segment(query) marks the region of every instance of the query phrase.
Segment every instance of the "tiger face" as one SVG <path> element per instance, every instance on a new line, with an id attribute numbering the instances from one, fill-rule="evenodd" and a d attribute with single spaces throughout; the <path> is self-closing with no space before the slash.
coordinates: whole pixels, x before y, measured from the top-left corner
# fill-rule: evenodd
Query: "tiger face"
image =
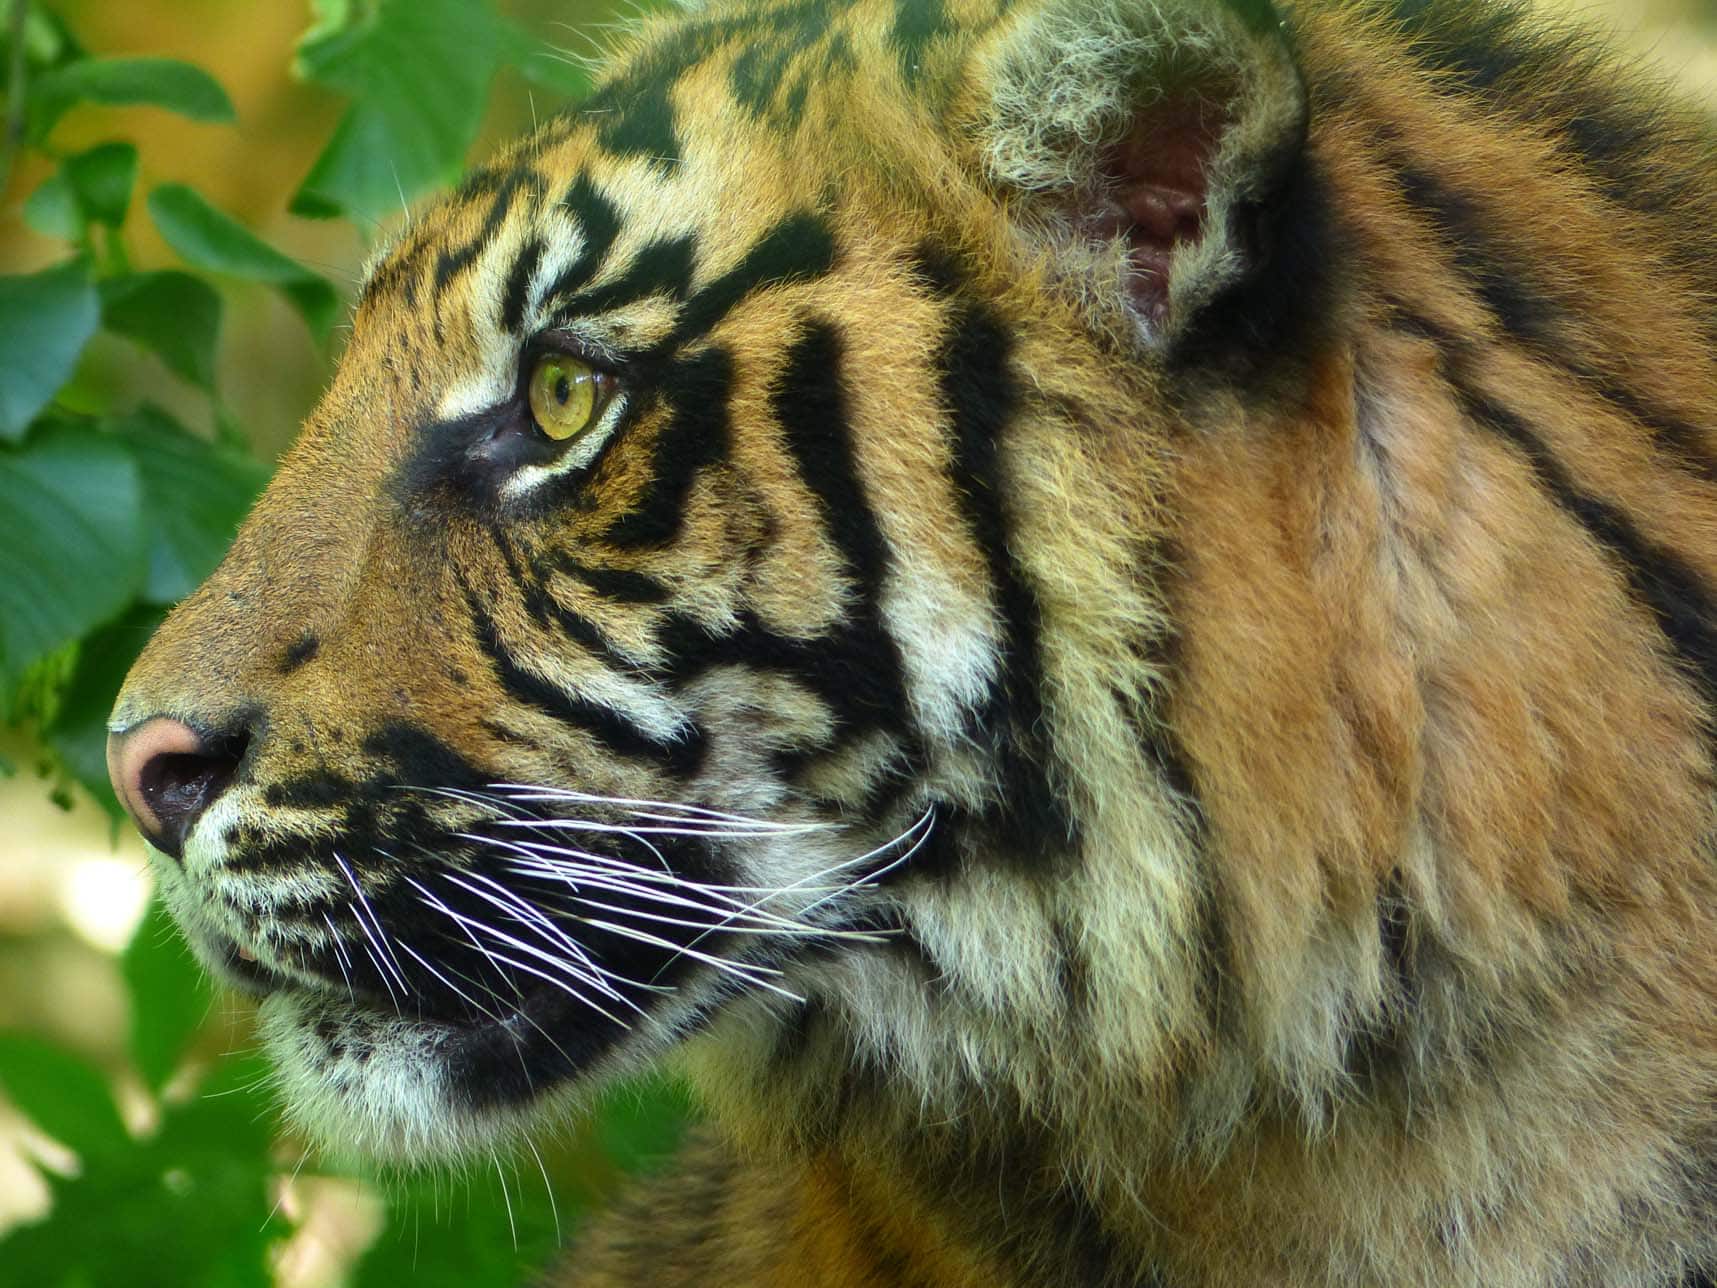
<path id="1" fill-rule="evenodd" d="M 114 714 L 116 781 L 159 853 L 163 892 L 204 962 L 226 981 L 264 994 L 264 1032 L 307 1123 L 331 1140 L 413 1159 L 471 1147 L 538 1103 L 636 1065 L 740 1010 L 785 1027 L 826 989 L 865 991 L 918 976 L 903 897 L 939 871 L 937 905 L 995 880 L 994 864 L 1053 865 L 1078 846 L 1081 787 L 1056 765 L 1047 720 L 1046 596 L 1105 599 L 1094 619 L 1147 655 L 1164 632 L 1150 582 L 1041 590 L 1030 563 L 1070 567 L 1095 555 L 1149 564 L 1160 497 L 1152 460 L 1171 418 L 1140 373 L 1122 372 L 1072 301 L 1053 295 L 953 123 L 922 139 L 926 93 L 950 123 L 976 112 L 958 78 L 999 18 L 938 32 L 859 7 L 788 4 L 651 26 L 597 98 L 527 138 L 414 223 L 368 277 L 340 374 L 216 575 L 176 612 L 137 665 Z M 1166 864 L 1185 825 L 1170 783 L 1134 768 Z M 1068 511 L 1067 480 L 1105 475 L 1102 525 Z M 861 131 L 836 128 L 832 104 L 853 93 L 874 96 L 877 120 Z M 1100 681 L 1147 718 L 1149 668 Z M 1164 952 L 1191 953 L 1186 912 L 1169 908 Z M 1099 426 L 1134 419 L 1132 444 L 1103 443 Z"/>
<path id="2" fill-rule="evenodd" d="M 1717 1080 L 1709 804 L 1716 383 L 1700 320 L 1717 256 L 1684 214 L 1717 189 L 1691 117 L 1652 118 L 1603 86 L 1607 63 L 1533 40 L 1518 15 L 1199 2 L 750 0 L 645 21 L 592 99 L 537 130 L 414 221 L 368 276 L 339 375 L 219 569 L 161 628 L 118 698 L 109 753 L 117 789 L 157 851 L 164 896 L 210 970 L 262 998 L 263 1030 L 299 1117 L 329 1143 L 417 1161 L 478 1148 L 624 1072 L 672 1054 L 737 1130 L 781 1148 L 860 1147 L 933 1207 L 943 1186 L 1021 1228 L 995 1175 L 1020 1167 L 1046 1232 L 1188 1268 L 1222 1248 L 1232 1283 L 1299 1282 L 1280 1257 L 1349 1256 L 1326 1282 L 1537 1282 L 1570 1247 L 1618 1246 L 1616 1266 L 1667 1266 L 1625 1215 L 1662 1201 L 1690 1213 Z"/>

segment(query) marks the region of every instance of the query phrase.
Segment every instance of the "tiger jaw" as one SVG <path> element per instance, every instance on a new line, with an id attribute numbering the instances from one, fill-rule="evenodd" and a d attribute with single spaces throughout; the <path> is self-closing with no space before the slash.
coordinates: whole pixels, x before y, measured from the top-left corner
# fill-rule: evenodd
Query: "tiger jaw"
<path id="1" fill-rule="evenodd" d="M 566 1087 L 575 1072 L 585 1071 L 611 1049 L 623 1032 L 600 1018 L 583 1014 L 549 988 L 534 991 L 492 1019 L 462 1023 L 416 1018 L 331 994 L 287 987 L 265 996 L 259 1015 L 261 1035 L 275 1063 L 287 1101 L 301 1126 L 330 1151 L 405 1163 L 461 1156 L 493 1144 L 533 1117 L 541 1095 Z M 529 1094 L 520 1099 L 513 1094 L 523 1078 Z"/>
<path id="2" fill-rule="evenodd" d="M 445 842 L 409 865 L 378 843 L 386 868 L 324 838 L 302 840 L 297 862 L 264 876 L 252 870 L 256 858 L 228 838 L 246 835 L 242 792 L 210 813 L 185 845 L 183 870 L 163 863 L 163 892 L 205 966 L 229 986 L 261 997 L 261 1030 L 300 1125 L 332 1150 L 402 1160 L 460 1155 L 511 1134 L 549 1104 L 615 1071 L 644 1063 L 732 1002 L 763 991 L 800 1001 L 782 981 L 800 945 L 880 938 L 857 928 L 867 889 L 915 854 L 931 833 L 934 815 L 927 809 L 898 834 L 856 854 L 828 823 L 769 821 L 699 806 L 517 788 L 439 793 L 464 806 L 484 800 L 489 816 L 449 827 Z M 800 875 L 769 888 L 713 875 L 751 869 Z M 266 851 L 277 857 L 286 846 L 275 836 Z"/>

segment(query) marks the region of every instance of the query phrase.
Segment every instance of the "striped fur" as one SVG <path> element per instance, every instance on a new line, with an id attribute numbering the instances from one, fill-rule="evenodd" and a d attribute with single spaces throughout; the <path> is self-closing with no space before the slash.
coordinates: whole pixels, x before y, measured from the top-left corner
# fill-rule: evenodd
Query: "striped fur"
<path id="1" fill-rule="evenodd" d="M 1589 43 L 1516 10 L 1458 0 L 1266 5 L 1260 0 L 742 0 L 644 22 L 591 100 L 524 139 L 415 221 L 369 275 L 340 374 L 220 570 L 162 628 L 120 696 L 116 728 L 168 713 L 243 750 L 238 775 L 160 878 L 210 968 L 258 992 L 289 1101 L 333 1145 L 409 1160 L 489 1148 L 624 1071 L 667 1057 L 700 1089 L 712 1123 L 678 1168 L 593 1228 L 554 1283 L 917 1285 L 1709 1285 L 1717 1267 L 1717 877 L 1710 846 L 1717 663 L 1717 131 Z M 621 393 L 570 447 L 533 431 L 519 374 L 546 345 L 611 368 Z"/>

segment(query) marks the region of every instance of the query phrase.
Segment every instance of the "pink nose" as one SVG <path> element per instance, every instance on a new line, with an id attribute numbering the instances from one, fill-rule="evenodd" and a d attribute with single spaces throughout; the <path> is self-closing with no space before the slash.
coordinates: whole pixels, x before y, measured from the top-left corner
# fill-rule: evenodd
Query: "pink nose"
<path id="1" fill-rule="evenodd" d="M 243 741 L 213 744 L 188 725 L 170 717 L 154 717 L 121 733 L 110 733 L 107 743 L 107 767 L 117 796 L 151 846 L 174 858 L 181 858 L 186 838 L 199 818 L 232 781 L 243 753 Z"/>

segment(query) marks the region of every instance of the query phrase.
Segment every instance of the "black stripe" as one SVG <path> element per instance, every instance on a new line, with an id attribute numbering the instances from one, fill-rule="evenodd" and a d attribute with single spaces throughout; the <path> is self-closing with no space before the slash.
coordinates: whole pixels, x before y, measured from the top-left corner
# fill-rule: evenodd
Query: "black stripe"
<path id="1" fill-rule="evenodd" d="M 487 246 L 509 214 L 514 199 L 521 192 L 526 192 L 540 201 L 548 186 L 544 177 L 528 167 L 512 170 L 495 189 L 492 201 L 479 231 L 464 244 L 438 253 L 433 278 L 432 293 L 439 299 L 451 282 L 471 265 L 480 251 Z M 479 195 L 494 186 L 491 176 L 488 182 L 478 183 L 486 175 L 482 171 L 461 191 L 461 195 Z"/>
<path id="2" fill-rule="evenodd" d="M 878 649 L 883 645 L 872 631 L 850 628 L 810 639 L 791 637 L 773 631 L 749 611 L 740 614 L 736 627 L 717 633 L 682 613 L 669 615 L 657 633 L 657 642 L 668 659 L 655 674 L 674 687 L 684 687 L 717 666 L 741 666 L 785 674 L 817 696 L 829 710 L 839 736 L 857 730 L 879 728 L 900 731 L 906 715 L 898 677 L 878 665 Z"/>
<path id="3" fill-rule="evenodd" d="M 528 288 L 543 255 L 544 244 L 540 238 L 531 238 L 519 252 L 507 274 L 503 294 L 500 321 L 502 330 L 512 334 L 520 330 L 528 302 Z"/>
<path id="4" fill-rule="evenodd" d="M 908 271 L 923 291 L 937 298 L 951 298 L 961 286 L 964 276 L 953 255 L 946 247 L 933 240 L 925 240 L 917 245 L 907 260 Z"/>
<path id="5" fill-rule="evenodd" d="M 897 645 L 882 623 L 879 598 L 890 561 L 887 546 L 860 477 L 845 404 L 842 341 L 833 324 L 814 321 L 789 348 L 783 370 L 770 389 L 771 404 L 802 479 L 815 498 L 825 526 L 860 594 L 852 625 L 872 673 L 868 686 L 870 703 L 891 725 L 903 721 L 906 705 L 904 665 Z"/>
<path id="6" fill-rule="evenodd" d="M 563 453 L 565 445 L 549 439 L 531 425 L 527 408 L 517 398 L 450 422 L 431 423 L 416 427 L 408 457 L 397 466 L 385 486 L 403 517 L 428 539 L 441 530 L 446 518 L 441 503 L 492 507 L 500 503 L 503 485 L 523 467 L 549 465 Z M 582 483 L 587 473 L 574 470 L 551 481 L 561 487 Z"/>
<path id="7" fill-rule="evenodd" d="M 1012 339 L 1000 321 L 977 304 L 956 308 L 936 359 L 939 389 L 953 436 L 952 481 L 962 516 L 987 565 L 1001 627 L 1001 673 L 980 715 L 981 725 L 995 740 L 1001 780 L 996 812 L 1007 848 L 1025 858 L 1066 851 L 1077 837 L 1072 811 L 1053 781 L 1041 689 L 1043 677 L 1039 646 L 1041 613 L 1036 595 L 1009 549 L 1009 528 L 1000 444 L 1018 396 L 1009 360 Z"/>
<path id="8" fill-rule="evenodd" d="M 576 222 L 582 240 L 579 256 L 545 291 L 545 300 L 554 300 L 581 290 L 605 262 L 620 229 L 620 216 L 615 206 L 596 187 L 587 173 L 581 173 L 573 182 L 558 203 Z"/>
<path id="9" fill-rule="evenodd" d="M 574 644 L 600 658 L 610 670 L 627 673 L 637 670 L 632 660 L 615 649 L 611 642 L 585 617 L 555 600 L 547 590 L 542 568 L 535 564 L 527 571 L 504 529 L 497 525 L 490 525 L 489 532 L 496 549 L 501 556 L 509 578 L 517 589 L 526 612 L 538 623 L 558 630 Z"/>
<path id="10" fill-rule="evenodd" d="M 1651 609 L 1659 627 L 1710 702 L 1717 700 L 1717 637 L 1709 592 L 1697 574 L 1673 551 L 1644 539 L 1622 509 L 1578 489 L 1563 466 L 1517 415 L 1456 380 L 1453 387 L 1462 411 L 1475 422 L 1501 435 L 1517 447 L 1531 465 L 1535 475 L 1556 501 L 1621 568 L 1633 593 Z"/>
<path id="11" fill-rule="evenodd" d="M 614 602 L 636 604 L 653 604 L 665 601 L 669 593 L 667 587 L 653 578 L 636 571 L 605 567 L 594 567 L 582 564 L 566 553 L 560 552 L 550 556 L 554 568 L 581 581 L 603 597 Z"/>
<path id="12" fill-rule="evenodd" d="M 1169 357 L 1176 367 L 1206 367 L 1217 379 L 1249 385 L 1263 398 L 1301 398 L 1309 360 L 1325 351 L 1341 311 L 1333 302 L 1343 258 L 1343 236 L 1331 192 L 1312 151 L 1302 146 L 1289 165 L 1278 188 L 1262 201 L 1243 204 L 1234 212 L 1236 235 L 1247 256 L 1247 273 L 1194 316 Z"/>
<path id="13" fill-rule="evenodd" d="M 604 535 L 609 544 L 623 548 L 658 547 L 671 541 L 680 531 L 692 486 L 700 471 L 726 457 L 728 428 L 728 400 L 732 377 L 732 361 L 724 350 L 712 348 L 673 365 L 661 380 L 661 394 L 671 410 L 657 432 L 649 485 L 624 514 L 612 521 Z"/>
<path id="14" fill-rule="evenodd" d="M 696 771 L 704 750 L 703 731 L 694 728 L 682 737 L 663 742 L 644 733 L 617 711 L 573 695 L 553 685 L 519 665 L 502 643 L 496 622 L 475 594 L 467 587 L 465 596 L 477 644 L 490 660 L 498 681 L 512 698 L 561 723 L 577 728 L 593 736 L 608 750 L 623 756 L 650 760 L 671 773 L 684 777 Z"/>
<path id="15" fill-rule="evenodd" d="M 895 13 L 888 35 L 888 42 L 894 48 L 903 80 L 910 86 L 918 83 L 922 76 L 925 56 L 933 42 L 951 31 L 941 0 L 896 0 Z"/>
<path id="16" fill-rule="evenodd" d="M 1370 1098 L 1379 1095 L 1386 1085 L 1425 1071 L 1412 1067 L 1417 1063 L 1408 1022 L 1419 1008 L 1422 994 L 1418 931 L 1398 872 L 1389 875 L 1377 897 L 1377 932 L 1381 952 L 1384 993 L 1379 1013 L 1347 1026 L 1341 1062 L 1358 1094 Z"/>
<path id="17" fill-rule="evenodd" d="M 828 220 L 812 212 L 800 212 L 783 218 L 760 237 L 737 264 L 693 293 L 691 286 L 696 264 L 696 242 L 691 236 L 653 241 L 641 249 L 621 277 L 581 293 L 566 294 L 558 282 L 549 297 L 560 300 L 554 311 L 557 322 L 580 316 L 596 315 L 657 294 L 687 301 L 671 334 L 636 360 L 647 366 L 665 360 L 688 342 L 703 337 L 749 294 L 771 287 L 812 280 L 830 272 L 836 260 L 835 240 Z"/>
<path id="18" fill-rule="evenodd" d="M 836 262 L 836 242 L 828 219 L 813 212 L 801 211 L 783 218 L 754 243 L 739 263 L 698 290 L 689 300 L 669 339 L 660 347 L 668 353 L 690 341 L 705 336 L 738 303 L 752 293 L 767 288 L 814 280 L 827 274 Z"/>
<path id="19" fill-rule="evenodd" d="M 1075 1032 L 1085 1032 L 1089 1026 L 1093 993 L 1090 963 L 1080 939 L 1069 924 L 1061 916 L 1052 914 L 1050 929 L 1057 985 L 1062 1000 L 1061 1019 Z"/>
<path id="20" fill-rule="evenodd" d="M 757 39 L 735 58 L 728 75 L 735 99 L 759 120 L 767 120 L 779 128 L 793 128 L 800 121 L 814 68 L 802 68 L 792 87 L 782 94 L 795 60 L 830 35 L 828 14 L 811 9 L 794 31 L 780 33 L 775 39 Z M 826 53 L 823 61 L 826 71 L 828 59 Z"/>
<path id="21" fill-rule="evenodd" d="M 1464 416 L 1511 444 L 1529 464 L 1536 479 L 1562 510 L 1570 515 L 1621 572 L 1634 596 L 1650 610 L 1659 628 L 1707 703 L 1717 703 L 1717 620 L 1710 591 L 1698 574 L 1677 553 L 1645 538 L 1622 509 L 1579 488 L 1566 469 L 1519 415 L 1479 391 L 1471 381 L 1464 346 L 1444 328 L 1408 310 L 1397 315 L 1396 324 L 1432 340 L 1439 348 L 1450 389 Z"/>
<path id="22" fill-rule="evenodd" d="M 1681 212 L 1709 202 L 1697 178 L 1679 165 L 1659 162 L 1666 145 L 1683 143 L 1687 121 L 1678 119 L 1662 87 L 1640 75 L 1628 75 L 1616 57 L 1585 33 L 1547 22 L 1534 6 L 1502 0 L 1393 0 L 1385 10 L 1409 41 L 1408 52 L 1420 66 L 1436 73 L 1435 90 L 1466 95 L 1488 108 L 1558 132 L 1607 198 L 1622 207 L 1683 222 Z M 1708 273 L 1712 262 L 1708 253 L 1695 253 L 1694 260 Z"/>
<path id="23" fill-rule="evenodd" d="M 1642 397 L 1589 366 L 1575 351 L 1573 330 L 1565 325 L 1569 312 L 1581 313 L 1579 302 L 1559 300 L 1529 260 L 1503 252 L 1491 230 L 1500 222 L 1482 208 L 1473 194 L 1458 190 L 1396 151 L 1387 157 L 1398 184 L 1410 205 L 1430 218 L 1459 273 L 1504 331 L 1535 357 L 1554 364 L 1621 415 L 1648 430 L 1658 449 L 1689 473 L 1717 482 L 1717 464 L 1711 457 L 1705 434 L 1693 425 L 1658 408 L 1648 407 Z"/>
<path id="24" fill-rule="evenodd" d="M 620 156 L 639 156 L 667 167 L 682 160 L 682 150 L 671 90 L 687 63 L 662 57 L 654 51 L 597 91 L 580 108 L 581 113 L 596 124 L 599 142 L 606 150 Z"/>
<path id="25" fill-rule="evenodd" d="M 315 657 L 319 650 L 320 640 L 316 633 L 306 630 L 286 650 L 279 665 L 278 670 L 281 675 L 288 675 Z"/>
<path id="26" fill-rule="evenodd" d="M 551 297 L 559 300 L 554 310 L 556 323 L 576 317 L 598 315 L 655 295 L 666 295 L 674 299 L 684 299 L 688 292 L 695 265 L 695 242 L 689 235 L 676 238 L 655 240 L 640 248 L 624 273 L 618 278 L 580 294 Z"/>

